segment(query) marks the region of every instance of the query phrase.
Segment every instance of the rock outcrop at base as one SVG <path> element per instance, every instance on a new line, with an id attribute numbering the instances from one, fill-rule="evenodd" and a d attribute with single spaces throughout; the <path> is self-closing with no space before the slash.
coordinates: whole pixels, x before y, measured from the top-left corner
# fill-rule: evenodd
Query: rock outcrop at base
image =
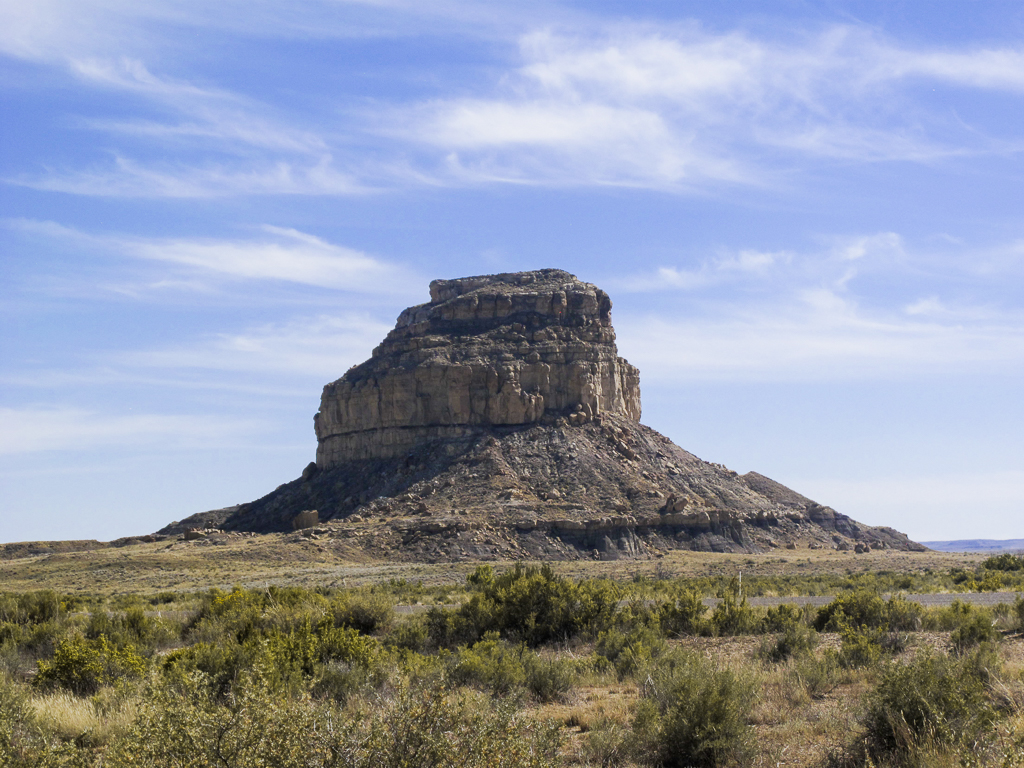
<path id="1" fill-rule="evenodd" d="M 218 514 L 206 513 L 163 530 L 167 534 L 197 523 L 232 530 L 267 532 L 306 529 L 302 536 L 327 531 L 353 539 L 369 557 L 413 560 L 631 558 L 654 556 L 670 548 L 757 553 L 775 548 L 830 548 L 854 553 L 875 549 L 923 549 L 892 529 L 867 527 L 756 472 L 743 475 L 693 456 L 640 422 L 639 371 L 617 355 L 610 300 L 603 291 L 559 269 L 433 281 L 430 302 L 403 311 L 396 326 L 368 360 L 325 387 L 316 418 L 317 459 L 296 479 L 258 500 Z"/>

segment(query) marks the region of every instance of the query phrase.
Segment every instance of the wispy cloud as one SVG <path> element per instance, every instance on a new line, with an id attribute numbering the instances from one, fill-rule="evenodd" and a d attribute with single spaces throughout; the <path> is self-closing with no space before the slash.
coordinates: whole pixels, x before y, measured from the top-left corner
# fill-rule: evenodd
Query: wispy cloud
<path id="1" fill-rule="evenodd" d="M 821 249 L 804 253 L 740 251 L 734 257 L 724 253 L 693 268 L 661 267 L 650 274 L 618 280 L 622 290 L 663 293 L 687 291 L 688 300 L 667 311 L 646 313 L 631 308 L 639 304 L 628 298 L 620 303 L 615 320 L 622 352 L 652 379 L 774 379 L 785 380 L 902 378 L 910 375 L 1021 371 L 1024 358 L 1024 316 L 1016 299 L 1000 302 L 990 287 L 994 274 L 984 277 L 986 303 L 972 302 L 969 287 L 974 253 L 1003 252 L 1005 247 L 971 249 L 962 243 L 951 254 L 917 253 L 898 233 L 882 232 L 868 235 L 822 238 Z M 1003 278 L 1017 275 L 1010 265 L 1004 264 Z"/>
<path id="2" fill-rule="evenodd" d="M 218 333 L 189 344 L 121 355 L 122 363 L 132 368 L 163 368 L 176 370 L 199 369 L 214 371 L 255 372 L 290 377 L 315 377 L 324 382 L 340 377 L 348 368 L 367 359 L 371 351 L 393 326 L 366 315 L 349 314 L 341 316 L 324 315 L 311 318 L 296 318 L 284 323 L 270 324 L 235 333 Z"/>
<path id="3" fill-rule="evenodd" d="M 27 220 L 8 220 L 7 225 L 31 235 L 83 245 L 93 249 L 152 262 L 161 262 L 175 266 L 193 274 L 245 280 L 272 280 L 363 293 L 411 293 L 414 277 L 408 270 L 356 250 L 333 244 L 319 237 L 294 229 L 264 225 L 259 236 L 235 239 L 213 238 L 145 238 L 117 235 L 95 235 L 55 223 Z M 206 284 L 165 273 L 156 285 L 202 290 Z"/>
<path id="4" fill-rule="evenodd" d="M 20 408 L 0 408 L 0 456 L 58 450 L 82 450 L 102 446 L 139 446 L 179 448 L 208 447 L 212 444 L 231 444 L 266 427 L 256 421 L 219 416 L 105 413 L 75 408 L 24 407 Z"/>
<path id="5" fill-rule="evenodd" d="M 70 67 L 75 76 L 89 85 L 135 95 L 163 106 L 178 121 L 163 123 L 152 120 L 90 120 L 87 124 L 94 128 L 154 138 L 200 139 L 207 146 L 211 140 L 219 140 L 229 149 L 245 146 L 319 155 L 326 154 L 326 142 L 315 133 L 288 125 L 283 119 L 275 121 L 268 116 L 269 108 L 252 100 L 221 89 L 199 87 L 191 83 L 154 75 L 141 60 L 121 58 L 115 61 L 99 59 L 71 60 Z"/>
<path id="6" fill-rule="evenodd" d="M 755 311 L 721 307 L 716 316 L 673 321 L 652 317 L 617 315 L 617 328 L 620 352 L 641 368 L 647 380 L 773 380 L 890 379 L 923 374 L 974 374 L 1001 371 L 1019 372 L 1024 355 L 1024 327 L 1018 324 L 980 324 L 973 326 L 910 318 L 876 316 L 848 304 L 826 290 L 806 295 L 802 306 L 761 306 Z"/>
<path id="7" fill-rule="evenodd" d="M 435 101 L 408 113 L 407 136 L 449 150 L 448 167 L 461 178 L 559 184 L 620 184 L 679 189 L 696 182 L 766 182 L 775 169 L 797 162 L 797 157 L 871 162 L 883 160 L 925 161 L 966 152 L 1016 151 L 1019 146 L 947 123 L 946 117 L 931 113 L 923 100 L 900 90 L 920 79 L 940 86 L 1000 91 L 1015 99 L 1024 87 L 1024 50 L 1004 49 L 963 51 L 914 50 L 860 28 L 834 27 L 794 42 L 778 42 L 740 33 L 712 34 L 690 24 L 654 31 L 633 25 L 595 36 L 542 31 L 521 38 L 522 65 L 504 79 L 494 95 Z"/>
<path id="8" fill-rule="evenodd" d="M 1016 104 L 1024 90 L 1024 49 L 1011 47 L 915 48 L 863 27 L 837 26 L 775 38 L 746 31 L 711 32 L 692 22 L 652 26 L 570 14 L 541 2 L 520 20 L 476 2 L 441 3 L 427 10 L 408 2 L 315 2 L 299 7 L 256 3 L 250 12 L 230 3 L 216 9 L 186 1 L 150 4 L 84 3 L 93 16 L 110 21 L 108 30 L 88 13 L 57 0 L 40 0 L 0 14 L 0 50 L 65 66 L 85 87 L 111 90 L 138 101 L 137 116 L 92 116 L 81 124 L 135 141 L 135 148 L 116 147 L 109 162 L 24 174 L 7 180 L 40 189 L 87 195 L 184 198 L 264 194 L 343 195 L 409 186 L 499 183 L 644 187 L 679 192 L 733 184 L 778 186 L 788 171 L 821 162 L 932 162 L 966 154 L 1020 152 L 1024 136 L 987 133 L 984 115 L 972 124 L 969 108 L 951 115 L 948 100 L 938 109 L 922 92 L 922 83 L 953 93 L 985 91 Z M 144 49 L 116 41 L 160 37 L 155 30 L 169 23 L 232 35 L 345 37 L 347 25 L 374 34 L 397 34 L 445 19 L 456 20 L 466 32 L 503 44 L 519 35 L 519 62 L 482 85 L 453 80 L 438 98 L 383 98 L 348 110 L 324 93 L 325 114 L 284 117 L 268 104 L 221 87 L 172 76 L 173 56 L 151 65 Z M 543 16 L 554 26 L 538 28 Z"/>
<path id="9" fill-rule="evenodd" d="M 699 266 L 687 268 L 675 266 L 660 266 L 652 272 L 636 274 L 625 277 L 611 277 L 606 283 L 611 288 L 625 293 L 642 292 L 660 292 L 681 290 L 694 291 L 718 284 L 735 283 L 739 281 L 762 281 L 772 274 L 793 261 L 794 254 L 785 251 L 773 252 L 745 249 L 735 253 L 724 253 L 702 260 Z"/>

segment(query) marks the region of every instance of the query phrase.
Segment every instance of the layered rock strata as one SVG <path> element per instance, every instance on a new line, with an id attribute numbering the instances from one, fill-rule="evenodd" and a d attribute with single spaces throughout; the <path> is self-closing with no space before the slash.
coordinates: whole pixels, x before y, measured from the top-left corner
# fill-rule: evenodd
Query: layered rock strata
<path id="1" fill-rule="evenodd" d="M 638 422 L 640 415 L 639 371 L 617 355 L 611 319 L 611 301 L 605 292 L 560 269 L 436 281 L 430 284 L 431 302 L 402 311 L 395 327 L 368 360 L 325 387 L 314 422 L 318 443 L 316 465 L 324 470 L 354 460 L 397 457 L 426 442 L 442 442 L 457 451 L 483 429 L 498 426 L 521 426 L 563 416 L 576 425 L 613 412 Z"/>

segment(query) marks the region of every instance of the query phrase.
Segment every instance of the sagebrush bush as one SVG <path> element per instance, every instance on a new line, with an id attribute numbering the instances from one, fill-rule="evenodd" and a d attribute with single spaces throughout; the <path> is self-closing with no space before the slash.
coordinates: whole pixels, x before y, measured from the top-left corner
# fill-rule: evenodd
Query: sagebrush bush
<path id="1" fill-rule="evenodd" d="M 85 628 L 84 634 L 87 639 L 96 639 L 104 635 L 113 645 L 120 646 L 131 645 L 139 650 L 146 649 L 150 650 L 169 643 L 174 639 L 174 629 L 167 623 L 148 615 L 141 606 L 132 606 L 122 613 L 111 614 L 102 610 L 93 611 Z"/>
<path id="2" fill-rule="evenodd" d="M 844 625 L 841 630 L 842 644 L 837 658 L 841 666 L 850 669 L 854 669 L 873 666 L 880 662 L 884 652 L 883 641 L 887 634 L 882 630 L 869 628 L 863 625 L 856 628 Z"/>
<path id="3" fill-rule="evenodd" d="M 62 688 L 78 695 L 92 695 L 102 687 L 123 680 L 142 677 L 146 669 L 146 662 L 130 644 L 119 648 L 109 643 L 103 634 L 92 640 L 75 635 L 59 642 L 51 660 L 39 660 L 37 673 L 32 683 L 41 688 Z"/>
<path id="4" fill-rule="evenodd" d="M 529 655 L 524 659 L 525 681 L 526 689 L 537 699 L 542 702 L 562 700 L 572 691 L 580 671 L 580 665 L 570 659 L 562 658 L 546 658 L 534 653 Z"/>
<path id="5" fill-rule="evenodd" d="M 520 716 L 511 706 L 450 693 L 442 689 L 401 688 L 395 696 L 383 698 L 360 713 L 340 711 L 331 704 L 316 701 L 307 696 L 281 698 L 266 681 L 265 670 L 257 669 L 223 702 L 212 701 L 206 694 L 209 684 L 199 676 L 188 679 L 184 687 L 175 690 L 154 684 L 147 696 L 147 703 L 129 734 L 108 751 L 103 764 L 112 768 L 204 766 L 228 766 L 235 768 L 403 768 L 547 768 L 554 766 L 558 740 L 554 728 Z"/>
<path id="6" fill-rule="evenodd" d="M 753 680 L 737 672 L 717 668 L 709 661 L 693 653 L 678 651 L 666 656 L 651 674 L 643 694 L 656 705 L 656 713 L 648 709 L 639 709 L 634 725 L 638 732 L 652 734 L 648 749 L 654 748 L 651 757 L 667 768 L 685 768 L 721 765 L 741 761 L 750 749 L 751 730 L 747 720 L 755 688 Z"/>
<path id="7" fill-rule="evenodd" d="M 738 581 L 734 578 L 721 595 L 721 600 L 712 613 L 708 623 L 710 633 L 719 636 L 730 636 L 752 634 L 759 631 L 761 623 L 760 618 L 753 608 L 748 605 L 745 597 L 740 596 Z"/>
<path id="8" fill-rule="evenodd" d="M 445 647 L 476 642 L 487 632 L 498 632 L 508 640 L 525 642 L 531 646 L 557 640 L 566 640 L 587 631 L 593 632 L 610 623 L 616 612 L 620 589 L 608 580 L 573 581 L 557 576 L 548 565 L 537 568 L 517 564 L 513 569 L 496 576 L 488 569 L 477 569 L 468 582 L 478 590 L 456 610 L 432 609 L 427 616 L 428 631 L 434 643 Z"/>
<path id="9" fill-rule="evenodd" d="M 762 620 L 760 629 L 764 632 L 781 633 L 785 632 L 796 626 L 805 625 L 803 609 L 791 603 L 768 608 Z"/>
<path id="10" fill-rule="evenodd" d="M 659 622 L 664 631 L 673 635 L 700 635 L 706 633 L 706 624 L 705 615 L 707 611 L 702 595 L 698 590 L 684 587 L 676 593 L 671 601 L 662 604 L 659 613 Z"/>
<path id="11" fill-rule="evenodd" d="M 1009 553 L 1004 553 L 999 555 L 990 557 L 983 561 L 982 567 L 989 570 L 1004 571 L 1011 572 L 1024 570 L 1024 556 L 1020 556 Z"/>
<path id="12" fill-rule="evenodd" d="M 365 634 L 388 631 L 394 620 L 394 601 L 383 593 L 367 591 L 341 593 L 331 601 L 330 610 L 335 626 L 352 628 Z"/>
<path id="13" fill-rule="evenodd" d="M 794 682 L 809 696 L 816 699 L 821 698 L 833 690 L 838 683 L 839 679 L 838 675 L 840 666 L 838 654 L 833 651 L 827 651 L 819 656 L 810 654 L 797 659 L 789 675 Z"/>
<path id="14" fill-rule="evenodd" d="M 383 638 L 383 642 L 390 647 L 399 648 L 417 652 L 421 652 L 426 649 L 430 637 L 427 622 L 425 616 L 413 616 L 395 624 L 391 631 Z"/>
<path id="15" fill-rule="evenodd" d="M 622 629 L 616 627 L 600 632 L 595 645 L 595 652 L 601 657 L 611 662 L 620 678 L 633 674 L 647 666 L 667 649 L 666 641 L 653 629 L 646 624 Z"/>
<path id="16" fill-rule="evenodd" d="M 847 626 L 896 631 L 911 631 L 920 629 L 923 611 L 920 605 L 913 603 L 899 596 L 894 596 L 886 601 L 878 593 L 862 590 L 838 595 L 832 602 L 820 609 L 813 623 L 818 631 L 840 631 Z"/>
<path id="17" fill-rule="evenodd" d="M 502 641 L 496 631 L 485 635 L 483 639 L 472 646 L 460 648 L 453 657 L 449 673 L 451 681 L 457 685 L 473 685 L 488 689 L 498 695 L 505 695 L 524 686 L 526 677 L 523 661 L 523 657 L 528 652 L 524 644 L 511 645 Z"/>
<path id="18" fill-rule="evenodd" d="M 810 654 L 818 643 L 818 633 L 812 628 L 802 623 L 791 623 L 782 631 L 773 637 L 764 638 L 758 651 L 759 658 L 774 663 L 778 663 L 789 659 L 795 656 Z"/>
<path id="19" fill-rule="evenodd" d="M 65 603 L 57 593 L 51 590 L 43 590 L 34 592 L 18 593 L 0 593 L 0 623 L 7 622 L 18 624 L 40 624 L 60 619 L 66 615 Z"/>
<path id="20" fill-rule="evenodd" d="M 28 758 L 33 751 L 35 737 L 32 712 L 25 692 L 0 672 L 0 765 L 27 765 Z"/>
<path id="21" fill-rule="evenodd" d="M 581 756 L 586 765 L 613 768 L 626 764 L 637 752 L 633 737 L 633 731 L 617 721 L 607 718 L 600 718 L 586 731 L 586 737 L 581 746 Z"/>
<path id="22" fill-rule="evenodd" d="M 987 736 L 996 717 L 996 713 L 988 696 L 985 682 L 979 674 L 976 660 L 966 659 L 957 660 L 941 654 L 922 652 L 911 662 L 904 664 L 893 662 L 887 666 L 875 690 L 869 697 L 867 710 L 864 720 L 870 752 L 877 757 L 909 754 L 923 744 L 953 746 L 971 744 Z"/>
<path id="23" fill-rule="evenodd" d="M 986 612 L 976 611 L 971 614 L 950 636 L 951 645 L 956 653 L 961 655 L 975 648 L 980 644 L 994 642 L 1000 639 L 1000 635 L 993 622 L 992 618 Z"/>

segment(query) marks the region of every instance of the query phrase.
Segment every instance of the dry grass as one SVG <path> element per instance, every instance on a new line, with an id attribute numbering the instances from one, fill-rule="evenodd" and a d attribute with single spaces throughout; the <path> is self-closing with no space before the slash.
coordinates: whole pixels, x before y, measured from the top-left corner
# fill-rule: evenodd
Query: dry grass
<path id="1" fill-rule="evenodd" d="M 61 592 L 102 594 L 121 593 L 150 594 L 163 591 L 196 590 L 214 587 L 281 585 L 314 586 L 354 586 L 402 578 L 432 584 L 461 583 L 477 563 L 437 564 L 373 561 L 343 541 L 308 539 L 296 534 L 269 534 L 259 536 L 219 535 L 201 541 L 141 543 L 119 548 L 108 547 L 0 560 L 0 580 L 8 590 L 54 589 Z M 927 569 L 974 568 L 984 559 L 984 555 L 874 551 L 861 555 L 824 550 L 801 550 L 753 555 L 693 552 L 678 550 L 656 559 L 606 562 L 588 560 L 549 563 L 557 573 L 574 578 L 691 577 L 733 575 L 767 576 L 782 574 L 811 576 L 820 574 L 857 573 L 881 570 L 911 573 Z M 511 561 L 493 563 L 498 570 L 512 565 Z"/>
<path id="2" fill-rule="evenodd" d="M 56 737 L 62 741 L 73 741 L 94 746 L 108 744 L 127 730 L 138 713 L 138 698 L 124 697 L 109 689 L 89 698 L 82 698 L 66 692 L 62 692 L 33 696 L 30 702 L 36 722 L 43 731 Z"/>

